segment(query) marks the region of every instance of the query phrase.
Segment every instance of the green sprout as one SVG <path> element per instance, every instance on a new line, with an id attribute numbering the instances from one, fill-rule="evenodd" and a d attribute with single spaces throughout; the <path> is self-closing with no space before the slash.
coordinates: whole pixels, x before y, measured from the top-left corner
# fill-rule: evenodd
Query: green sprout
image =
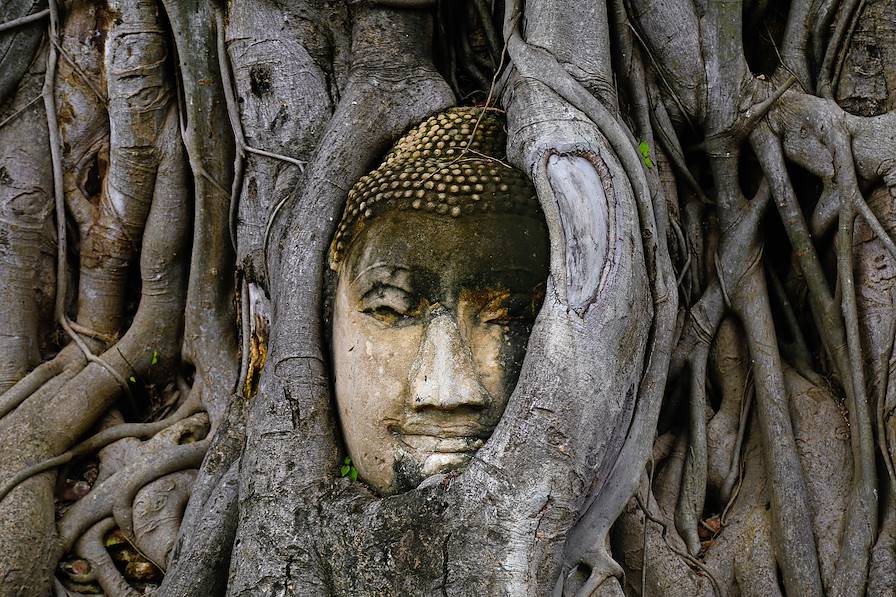
<path id="1" fill-rule="evenodd" d="M 358 477 L 358 472 L 356 468 L 352 465 L 350 457 L 345 457 L 342 465 L 340 469 L 340 477 L 349 477 L 353 481 L 357 481 Z"/>

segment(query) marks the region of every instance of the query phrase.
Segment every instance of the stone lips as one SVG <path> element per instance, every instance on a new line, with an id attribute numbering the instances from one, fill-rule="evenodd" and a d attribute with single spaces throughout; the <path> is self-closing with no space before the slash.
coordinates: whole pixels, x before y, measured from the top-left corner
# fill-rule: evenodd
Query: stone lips
<path id="1" fill-rule="evenodd" d="M 509 213 L 542 218 L 534 187 L 522 172 L 504 164 L 506 141 L 503 114 L 497 110 L 478 107 L 455 107 L 430 117 L 414 128 L 397 142 L 378 168 L 360 179 L 349 192 L 346 207 L 330 248 L 330 265 L 335 271 L 356 236 L 362 231 L 369 220 L 379 214 L 394 210 L 418 210 L 448 217 L 459 217 L 487 213 Z"/>

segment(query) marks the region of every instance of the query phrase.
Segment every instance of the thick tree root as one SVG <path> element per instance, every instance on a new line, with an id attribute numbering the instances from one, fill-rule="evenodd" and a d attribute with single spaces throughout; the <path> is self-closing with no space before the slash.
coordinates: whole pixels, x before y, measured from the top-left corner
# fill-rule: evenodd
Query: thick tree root
<path id="1" fill-rule="evenodd" d="M 139 439 L 147 438 L 161 431 L 179 421 L 199 411 L 202 407 L 197 400 L 192 400 L 188 397 L 175 413 L 164 419 L 150 423 L 138 424 L 123 424 L 104 430 L 62 454 L 17 472 L 12 478 L 0 485 L 0 502 L 13 489 L 19 484 L 34 475 L 66 464 L 79 457 L 95 453 L 108 445 L 121 439 L 133 437 Z"/>
<path id="2" fill-rule="evenodd" d="M 179 445 L 178 440 L 185 435 L 192 436 L 203 435 L 207 430 L 207 418 L 203 415 L 195 415 L 170 427 L 160 435 L 148 441 L 128 463 L 125 467 L 100 483 L 66 512 L 59 524 L 60 540 L 63 554 L 67 552 L 82 533 L 90 526 L 111 514 L 116 514 L 118 524 L 127 537 L 133 538 L 133 523 L 131 519 L 131 505 L 137 492 L 148 483 L 172 472 L 197 467 L 208 446 L 208 440 Z"/>
<path id="3" fill-rule="evenodd" d="M 105 518 L 92 525 L 83 536 L 79 539 L 75 548 L 76 553 L 90 562 L 91 568 L 104 592 L 109 597 L 137 597 L 141 594 L 131 587 L 117 569 L 103 542 L 105 535 L 115 527 L 115 521 L 111 518 Z"/>
<path id="4" fill-rule="evenodd" d="M 43 387 L 46 383 L 69 370 L 69 376 L 62 375 L 59 379 L 63 383 L 86 365 L 86 361 L 77 346 L 72 344 L 66 347 L 52 359 L 38 366 L 0 396 L 0 419 L 12 411 L 33 394 Z"/>

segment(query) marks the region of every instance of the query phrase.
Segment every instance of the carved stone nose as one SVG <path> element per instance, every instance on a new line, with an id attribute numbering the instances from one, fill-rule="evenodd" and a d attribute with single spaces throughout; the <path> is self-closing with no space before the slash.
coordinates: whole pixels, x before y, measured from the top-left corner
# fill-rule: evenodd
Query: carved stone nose
<path id="1" fill-rule="evenodd" d="M 422 343 L 411 369 L 410 378 L 410 391 L 414 409 L 432 408 L 449 410 L 465 406 L 470 407 L 484 407 L 490 403 L 490 395 L 478 381 L 470 350 L 463 340 L 456 322 L 449 314 L 439 314 L 428 324 Z"/>

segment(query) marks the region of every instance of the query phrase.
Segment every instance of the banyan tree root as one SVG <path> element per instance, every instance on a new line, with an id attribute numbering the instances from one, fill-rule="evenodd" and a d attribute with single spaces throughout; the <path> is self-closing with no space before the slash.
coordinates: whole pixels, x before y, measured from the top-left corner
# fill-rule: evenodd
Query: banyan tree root
<path id="1" fill-rule="evenodd" d="M 167 573 L 163 592 L 207 594 L 315 586 L 348 592 L 435 592 L 514 590 L 545 593 L 750 594 L 886 594 L 892 590 L 894 449 L 893 394 L 889 376 L 895 327 L 885 272 L 896 252 L 887 205 L 896 186 L 893 112 L 859 117 L 842 110 L 843 81 L 875 70 L 846 71 L 856 35 L 874 28 L 882 2 L 790 2 L 784 24 L 762 37 L 744 33 L 773 22 L 769 3 L 612 1 L 507 0 L 503 16 L 486 0 L 472 0 L 460 11 L 446 2 L 279 3 L 239 0 L 221 8 L 208 2 L 54 2 L 0 9 L 0 103 L 0 147 L 32 143 L 0 164 L 0 202 L 35 188 L 29 211 L 1 209 L 16 254 L 0 259 L 2 278 L 23 281 L 0 290 L 0 449 L 0 534 L 15 547 L 0 554 L 12 592 L 46 593 L 58 550 L 52 549 L 54 468 L 101 450 L 101 479 L 60 520 L 62 543 L 90 560 L 107 594 L 133 594 L 105 554 L 101 537 L 114 524 Z M 549 293 L 507 421 L 522 422 L 520 429 L 500 432 L 464 474 L 433 479 L 415 492 L 383 501 L 335 476 L 342 456 L 332 410 L 322 323 L 323 254 L 346 191 L 408 126 L 466 96 L 500 102 L 508 111 L 509 159 L 535 181 L 553 240 Z M 194 370 L 192 391 L 177 413 L 158 422 L 120 423 L 84 440 L 119 398 L 171 378 L 179 365 Z M 250 289 L 271 301 L 269 358 L 258 386 Z M 382 553 L 384 536 L 414 536 L 419 568 L 393 557 L 387 567 L 344 556 Z M 53 304 L 68 345 L 41 365 L 41 311 Z M 52 258 L 58 259 L 55 297 L 20 266 Z M 131 264 L 140 254 L 141 303 L 132 320 L 127 298 Z M 186 425 L 194 442 L 162 440 Z M 241 307 L 243 355 L 239 359 L 236 306 Z M 762 53 L 776 65 L 760 76 Z M 534 487 L 520 488 L 518 477 L 537 479 Z M 571 408 L 577 399 L 601 409 Z"/>
<path id="2" fill-rule="evenodd" d="M 873 534 L 866 530 L 875 526 L 873 513 L 868 508 L 867 488 L 876 484 L 873 464 L 869 464 L 871 430 L 860 366 L 855 364 L 861 355 L 854 318 L 854 291 L 848 283 L 852 264 L 843 260 L 850 250 L 845 247 L 852 227 L 852 212 L 841 211 L 841 227 L 837 252 L 841 259 L 840 279 L 843 284 L 843 311 L 833 300 L 817 260 L 812 261 L 815 252 L 801 218 L 793 208 L 796 204 L 793 192 L 779 182 L 784 178 L 784 154 L 780 150 L 774 154 L 776 140 L 758 131 L 752 136 L 754 148 L 759 156 L 796 251 L 802 261 L 803 273 L 809 283 L 815 318 L 829 354 L 842 378 L 847 395 L 852 396 L 849 411 L 851 417 L 856 454 L 853 493 L 849 508 L 860 531 L 843 543 L 835 581 L 830 581 L 842 591 L 847 587 L 858 588 L 864 581 L 862 577 Z M 869 181 L 887 174 L 886 151 L 871 158 L 860 158 L 851 154 L 848 137 L 881 135 L 885 128 L 875 128 L 880 133 L 871 133 L 871 128 L 847 124 L 855 117 L 846 116 L 832 101 L 825 106 L 823 101 L 796 91 L 787 91 L 772 105 L 769 120 L 776 133 L 783 138 L 788 156 L 825 177 L 835 176 L 847 191 L 849 203 L 861 212 L 867 214 L 861 199 L 856 199 L 859 187 L 852 169 L 862 170 L 862 177 Z M 723 143 L 716 137 L 711 145 L 707 136 L 707 147 L 711 150 L 710 158 L 719 160 L 715 173 L 718 191 L 733 190 L 729 181 L 736 179 L 730 168 L 731 156 L 737 156 L 737 146 Z M 710 71 L 710 75 L 718 77 L 715 86 L 724 93 L 727 85 L 732 98 L 743 92 L 743 83 L 729 60 L 723 70 Z M 800 564 L 792 568 L 784 565 L 785 583 L 791 590 L 805 591 L 819 583 L 811 581 L 811 570 Z M 752 316 L 740 315 L 746 318 L 748 338 L 762 329 L 750 327 L 758 320 L 768 320 L 768 311 L 752 308 Z M 792 117 L 797 113 L 809 113 L 803 106 L 813 104 L 812 114 L 833 114 L 833 119 L 812 117 L 806 122 Z M 649 37 L 659 31 L 652 29 L 666 24 L 647 21 L 650 11 L 638 16 Z M 799 474 L 801 466 L 783 453 L 787 477 Z M 743 138 L 738 128 L 747 125 L 739 123 L 727 120 L 728 134 L 739 140 Z M 872 227 L 880 233 L 885 246 L 891 242 L 868 213 L 867 218 Z M 669 53 L 656 58 L 668 64 L 681 59 L 680 55 Z M 804 550 L 812 548 L 812 537 L 794 538 Z M 739 289 L 728 281 L 727 286 L 736 308 Z M 765 373 L 759 372 L 757 391 L 771 381 Z M 773 513 L 778 504 L 786 506 L 787 495 L 772 500 Z M 787 416 L 778 407 L 775 415 L 766 420 L 780 421 Z M 795 20 L 807 14 L 793 9 L 790 16 L 792 27 Z M 757 364 L 766 362 L 755 354 L 758 346 L 753 344 L 750 350 Z M 778 556 L 786 560 L 794 552 L 784 547 Z M 723 258 L 719 281 L 727 279 L 723 273 L 729 260 Z M 884 146 L 889 146 L 889 138 L 885 134 L 876 140 Z M 710 104 L 710 119 L 718 117 L 711 113 L 724 103 Z M 784 428 L 775 433 L 787 438 L 793 432 Z M 776 526 L 792 524 L 783 519 L 777 519 Z M 788 541 L 788 531 L 781 531 L 779 536 Z M 753 284 L 753 288 L 763 294 L 765 290 Z M 772 372 L 780 368 L 780 364 L 772 364 Z M 756 302 L 756 294 L 751 294 L 750 301 Z M 852 145 L 861 151 L 864 144 Z M 743 221 L 739 216 L 729 221 Z M 780 382 L 774 380 L 774 386 L 780 387 Z M 799 558 L 804 563 L 812 559 Z M 734 52 L 743 50 L 735 46 Z"/>
<path id="3" fill-rule="evenodd" d="M 19 484 L 29 478 L 42 472 L 62 466 L 80 457 L 93 454 L 101 450 L 110 444 L 126 438 L 144 439 L 158 433 L 177 422 L 199 411 L 201 407 L 197 399 L 188 398 L 172 415 L 161 420 L 149 423 L 123 423 L 103 431 L 83 441 L 76 446 L 60 455 L 19 471 L 0 487 L 0 502 L 13 489 Z"/>
<path id="4" fill-rule="evenodd" d="M 84 497 L 71 506 L 59 522 L 59 531 L 63 552 L 67 551 L 86 528 L 113 513 L 119 526 L 128 538 L 133 538 L 133 524 L 131 510 L 135 495 L 147 484 L 173 472 L 196 468 L 207 450 L 208 440 L 200 441 L 208 429 L 207 415 L 199 414 L 176 423 L 143 444 L 131 448 L 122 468 L 101 481 Z M 178 443 L 183 439 L 190 439 L 190 443 Z"/>
<path id="5" fill-rule="evenodd" d="M 17 470 L 57 456 L 72 446 L 123 392 L 129 378 L 146 381 L 155 363 L 155 375 L 171 369 L 178 353 L 185 279 L 182 256 L 187 227 L 184 159 L 177 135 L 176 116 L 164 73 L 164 38 L 156 11 L 129 5 L 118 7 L 118 28 L 112 30 L 113 43 L 121 43 L 120 49 L 106 55 L 106 86 L 109 96 L 109 119 L 114 123 L 107 178 L 81 249 L 80 260 L 78 329 L 90 328 L 106 342 L 119 335 L 127 268 L 139 251 L 142 283 L 140 304 L 128 330 L 100 356 L 92 353 L 98 346 L 77 336 L 73 326 L 61 320 L 72 332 L 87 363 L 72 361 L 54 378 L 46 370 L 19 383 L 34 391 L 27 395 L 20 386 L 9 391 L 20 395 L 6 403 L 8 412 L 0 422 L 0 442 L 4 447 L 3 477 L 8 480 Z M 5 569 L 16 571 L 5 580 L 12 591 L 41 594 L 50 580 L 56 551 L 48 542 L 53 539 L 52 503 L 53 473 L 45 472 L 18 485 L 1 503 L 3 539 L 13 546 L 0 555 Z M 66 83 L 49 79 L 48 95 L 65 97 Z M 123 202 L 118 188 L 134 194 L 134 201 Z M 56 185 L 62 185 L 61 168 L 56 167 L 53 175 Z M 58 19 L 52 19 L 51 40 L 58 34 Z M 123 33 L 127 28 L 148 30 L 145 35 Z M 147 138 L 141 131 L 149 125 L 157 133 Z M 31 532 L 38 532 L 44 541 L 31 540 Z M 63 267 L 59 277 L 68 278 Z"/>
<path id="6" fill-rule="evenodd" d="M 92 572 L 105 593 L 111 597 L 136 597 L 141 594 L 131 587 L 119 571 L 105 547 L 103 541 L 106 534 L 115 528 L 115 521 L 110 517 L 95 523 L 89 529 L 78 541 L 75 547 L 76 553 L 90 563 Z"/>
<path id="7" fill-rule="evenodd" d="M 674 13 L 643 2 L 616 3 L 617 22 L 637 29 L 637 44 L 630 40 L 627 47 L 644 55 L 643 104 L 635 138 L 616 120 L 614 100 L 602 97 L 600 81 L 612 81 L 601 58 L 579 62 L 559 40 L 566 17 L 559 17 L 541 31 L 535 14 L 578 15 L 570 3 L 528 2 L 522 14 L 509 8 L 505 35 L 513 67 L 504 78 L 511 130 L 527 136 L 531 153 L 521 150 L 515 158 L 537 181 L 555 237 L 588 234 L 597 248 L 590 274 L 577 279 L 573 262 L 563 262 L 562 242 L 554 245 L 553 277 L 578 309 L 585 311 L 594 290 L 580 279 L 599 280 L 603 260 L 600 227 L 581 231 L 562 218 L 567 203 L 595 185 L 577 185 L 595 162 L 571 122 L 583 115 L 600 130 L 620 159 L 629 184 L 638 198 L 641 229 L 664 245 L 667 230 L 681 236 L 687 258 L 679 272 L 694 296 L 685 302 L 674 351 L 670 337 L 656 355 L 671 356 L 669 381 L 688 380 L 690 427 L 681 468 L 658 476 L 666 489 L 660 502 L 678 505 L 677 526 L 664 522 L 664 534 L 682 533 L 688 546 L 675 539 L 676 559 L 705 558 L 717 583 L 698 582 L 700 590 L 722 592 L 734 582 L 743 590 L 777 590 L 778 574 L 789 593 L 820 594 L 825 587 L 850 592 L 862 585 L 877 524 L 868 497 L 878 478 L 869 457 L 875 433 L 860 364 L 862 356 L 847 255 L 854 215 L 860 213 L 890 251 L 892 243 L 873 211 L 862 201 L 858 179 L 887 182 L 893 154 L 884 116 L 873 122 L 848 117 L 830 102 L 807 95 L 813 87 L 806 58 L 808 33 L 823 31 L 832 11 L 801 2 L 792 5 L 781 71 L 763 79 L 749 72 L 740 35 L 741 6 L 713 5 L 700 16 L 685 2 L 671 3 Z M 805 504 L 820 497 L 812 463 L 801 450 L 804 419 L 786 402 L 791 376 L 772 315 L 773 305 L 793 302 L 786 289 L 771 299 L 764 276 L 775 274 L 778 245 L 764 246 L 763 221 L 771 197 L 794 251 L 799 274 L 808 284 L 808 306 L 825 354 L 809 356 L 801 349 L 799 368 L 829 370 L 845 395 L 854 450 L 852 495 L 845 506 L 858 531 L 833 549 L 823 537 L 825 526 L 811 518 Z M 585 532 L 571 535 L 560 590 L 591 592 L 620 571 L 610 563 L 602 534 L 624 503 L 631 482 L 618 496 L 604 496 L 580 528 Z M 700 174 L 714 186 L 692 192 L 703 204 L 688 202 L 684 227 L 662 214 L 671 194 L 661 197 L 642 157 L 657 156 L 651 140 L 659 139 L 685 179 L 697 180 L 682 165 L 684 126 L 699 128 L 709 168 Z M 725 315 L 734 312 L 739 318 L 753 366 L 737 395 L 725 405 L 728 420 L 715 419 L 706 383 L 708 350 Z M 824 273 L 786 172 L 785 160 L 795 161 L 823 179 L 826 192 L 815 228 L 821 232 L 839 217 L 840 295 L 828 288 L 830 272 Z M 700 542 L 707 507 L 726 511 L 731 524 L 720 531 L 725 543 L 756 555 L 755 559 L 732 563 L 721 543 Z M 290 363 L 285 355 L 272 360 L 285 368 L 262 387 L 261 401 L 267 406 L 292 374 L 307 366 L 315 379 L 323 377 L 322 363 L 308 361 L 310 349 Z M 528 94 L 541 100 L 537 109 L 565 115 L 546 143 L 535 132 L 539 123 L 514 107 L 525 103 Z M 663 310 L 669 268 L 662 264 L 652 274 L 655 314 Z M 762 175 L 750 176 L 739 170 L 738 157 L 748 143 L 758 157 Z M 650 360 L 660 371 L 640 381 L 660 394 L 667 381 L 661 357 Z M 647 452 L 623 452 L 611 433 L 609 454 L 631 454 L 638 474 Z M 446 580 L 457 564 L 450 537 L 445 542 Z M 724 467 L 709 459 L 721 436 L 726 443 Z M 570 33 L 579 55 L 590 59 L 589 45 Z M 538 162 L 556 138 L 563 138 L 562 150 Z M 789 330 L 796 338 L 805 322 L 789 316 Z M 287 555 L 282 555 L 264 572 L 274 578 Z M 648 445 L 654 433 L 648 424 L 636 445 Z M 270 417 L 255 432 L 280 430 Z M 696 230 L 702 214 L 712 223 L 706 232 Z M 250 429 L 249 453 L 262 450 Z M 279 335 L 290 335 L 275 328 L 274 354 L 280 354 Z M 604 36 L 605 22 L 584 29 Z M 765 495 L 744 489 L 764 482 Z M 610 209 L 594 218 L 613 223 Z M 648 156 L 634 153 L 643 138 Z M 330 437 L 327 429 L 315 428 L 314 436 Z M 250 572 L 239 586 L 254 587 Z M 879 442 L 884 462 L 888 460 L 886 442 Z M 651 563 L 661 571 L 665 553 Z M 693 570 L 678 566 L 680 573 L 693 578 Z M 333 452 L 322 448 L 323 463 Z M 273 264 L 284 256 L 274 250 Z M 699 30 L 701 37 L 680 33 Z M 647 241 L 645 252 L 657 250 Z"/>

